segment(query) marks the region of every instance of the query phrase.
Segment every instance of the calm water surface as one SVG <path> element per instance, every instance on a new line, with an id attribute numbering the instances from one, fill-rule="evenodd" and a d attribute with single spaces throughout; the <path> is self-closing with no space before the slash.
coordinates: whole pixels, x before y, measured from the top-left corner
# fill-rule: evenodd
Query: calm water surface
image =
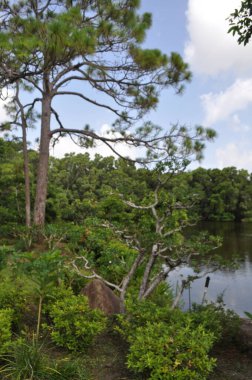
<path id="1" fill-rule="evenodd" d="M 210 282 L 207 294 L 207 301 L 215 301 L 218 296 L 222 293 L 226 307 L 232 309 L 240 315 L 244 317 L 244 311 L 248 311 L 252 313 L 252 223 L 244 223 L 238 224 L 230 222 L 214 223 L 201 223 L 196 230 L 206 230 L 213 234 L 223 236 L 223 246 L 215 252 L 221 254 L 226 260 L 235 256 L 239 257 L 239 268 L 236 270 L 228 270 L 220 271 L 210 274 Z M 194 281 L 191 285 L 190 294 L 191 302 L 201 303 L 204 290 L 205 278 Z M 191 268 L 184 267 L 175 271 L 170 278 L 174 287 L 182 279 L 194 273 Z M 189 308 L 189 290 L 184 290 L 183 300 L 184 308 Z"/>

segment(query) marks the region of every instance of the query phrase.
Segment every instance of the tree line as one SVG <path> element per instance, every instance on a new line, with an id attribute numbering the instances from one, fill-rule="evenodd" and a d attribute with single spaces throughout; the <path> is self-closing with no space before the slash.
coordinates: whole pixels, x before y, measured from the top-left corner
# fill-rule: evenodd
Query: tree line
<path id="1" fill-rule="evenodd" d="M 155 188 L 156 182 L 156 169 L 139 168 L 134 163 L 111 157 L 104 157 L 97 155 L 92 160 L 87 152 L 83 154 L 67 154 L 62 160 L 51 156 L 50 160 L 48 196 L 46 207 L 47 222 L 52 223 L 63 221 L 67 222 L 82 223 L 86 218 L 96 216 L 109 219 L 113 222 L 117 220 L 126 221 L 128 216 L 117 194 L 122 194 L 125 198 L 134 201 L 146 199 Z M 234 167 L 221 169 L 200 169 L 174 174 L 164 186 L 166 192 L 186 203 L 190 200 L 189 212 L 201 220 L 208 221 L 234 221 L 239 222 L 251 219 L 252 191 L 252 176 L 246 169 L 239 170 Z M 22 144 L 19 140 L 10 140 L 0 139 L 0 195 L 0 214 L 1 224 L 12 223 L 21 224 L 25 222 L 25 193 L 23 167 Z M 38 157 L 37 151 L 29 150 L 30 168 L 31 196 L 34 203 Z"/>

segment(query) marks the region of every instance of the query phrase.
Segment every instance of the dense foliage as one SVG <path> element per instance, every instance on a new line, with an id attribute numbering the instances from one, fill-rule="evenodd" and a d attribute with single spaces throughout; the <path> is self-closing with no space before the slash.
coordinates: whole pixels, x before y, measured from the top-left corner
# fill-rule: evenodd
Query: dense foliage
<path id="1" fill-rule="evenodd" d="M 66 296 L 52 304 L 51 303 L 49 313 L 53 324 L 49 328 L 52 340 L 57 346 L 64 347 L 72 351 L 81 351 L 87 348 L 98 334 L 105 329 L 106 323 L 106 319 L 99 310 L 91 310 L 89 307 L 87 298 L 81 295 L 75 295 L 70 291 Z"/>
<path id="2" fill-rule="evenodd" d="M 13 311 L 10 309 L 0 309 L 0 354 L 2 354 L 7 353 L 9 348 L 10 348 L 11 342 L 12 331 L 12 327 Z"/>
<path id="3" fill-rule="evenodd" d="M 0 371 L 3 379 L 24 380 L 28 378 L 45 380 L 60 379 L 90 379 L 85 366 L 86 355 L 81 362 L 78 358 L 69 356 L 69 352 L 74 351 L 76 356 L 88 350 L 99 333 L 105 329 L 106 319 L 99 310 L 89 310 L 86 297 L 79 295 L 79 290 L 85 283 L 84 279 L 80 285 L 71 272 L 68 261 L 72 259 L 71 252 L 60 255 L 55 251 L 45 252 L 40 256 L 35 252 L 24 253 L 11 251 L 0 273 L 3 279 L 1 289 L 0 312 L 1 319 L 0 328 Z M 236 331 L 237 321 L 234 316 L 213 305 L 198 308 L 189 313 L 171 309 L 172 297 L 166 286 L 160 286 L 149 300 L 136 301 L 135 285 L 133 285 L 127 300 L 127 313 L 118 316 L 116 322 L 111 319 L 115 330 L 121 334 L 129 346 L 127 365 L 131 370 L 147 379 L 196 379 L 205 380 L 213 368 L 216 361 L 209 354 L 214 342 Z M 37 325 L 38 294 L 43 294 L 42 315 L 43 324 L 38 337 L 36 333 Z M 22 302 L 15 305 L 15 299 L 8 299 L 8 291 L 10 287 L 8 276 L 17 279 L 11 283 L 13 295 L 19 293 Z M 63 348 L 68 351 L 58 351 L 55 358 L 42 342 L 48 342 L 48 338 L 50 343 Z M 19 323 L 15 322 L 14 314 L 19 316 Z M 68 241 L 75 238 L 68 234 Z M 52 263 L 51 269 L 49 263 L 51 257 Z M 56 271 L 61 265 L 61 271 Z"/>
<path id="4" fill-rule="evenodd" d="M 209 352 L 212 348 L 214 343 L 222 341 L 229 342 L 237 332 L 238 324 L 238 317 L 230 311 L 225 310 L 221 302 L 217 305 L 213 304 L 196 306 L 190 313 L 184 313 L 179 310 L 172 311 L 166 306 L 170 303 L 166 295 L 166 305 L 164 306 L 163 301 L 151 300 L 140 303 L 135 301 L 131 301 L 127 304 L 128 312 L 126 316 L 119 316 L 117 329 L 129 343 L 128 365 L 136 374 L 140 372 L 145 374 L 146 378 L 155 380 L 160 379 L 170 380 L 175 379 L 179 380 L 196 379 L 202 380 L 207 379 L 209 374 L 215 365 L 215 360 L 209 356 Z"/>
<path id="5" fill-rule="evenodd" d="M 149 323 L 143 327 L 139 327 L 131 337 L 130 342 L 131 344 L 128 359 L 128 366 L 138 372 L 142 372 L 149 371 L 149 380 L 157 380 L 161 379 L 170 380 L 205 380 L 212 369 L 214 365 L 214 359 L 209 359 L 207 354 L 212 347 L 214 338 L 213 334 L 206 332 L 202 326 L 194 327 L 189 320 L 184 326 L 182 322 L 167 325 L 167 324 L 160 322 L 153 324 Z"/>
<path id="6" fill-rule="evenodd" d="M 98 155 L 92 160 L 86 152 L 85 154 L 70 154 L 61 159 L 51 158 L 49 177 L 50 178 L 47 205 L 47 222 L 68 222 L 81 223 L 88 217 L 106 218 L 108 221 L 121 223 L 130 222 L 128 208 L 117 198 L 116 193 L 122 194 L 125 198 L 134 201 L 148 199 L 149 194 L 155 189 L 155 171 L 135 167 L 132 163 L 110 157 L 104 158 Z M 251 218 L 252 193 L 252 177 L 246 170 L 239 170 L 233 167 L 221 169 L 207 169 L 199 168 L 191 172 L 181 173 L 173 177 L 166 186 L 168 195 L 173 193 L 182 200 L 190 197 L 195 206 L 191 210 L 200 220 L 231 221 L 240 221 Z M 0 140 L 0 206 L 1 230 L 6 223 L 23 223 L 25 219 L 24 209 L 24 190 L 22 170 L 22 159 L 19 142 Z M 30 150 L 31 164 L 31 177 L 33 190 L 37 158 L 36 152 Z"/>
<path id="7" fill-rule="evenodd" d="M 219 169 L 206 169 L 200 168 L 191 172 L 188 182 L 189 186 L 196 195 L 198 199 L 197 209 L 199 217 L 204 220 L 227 221 L 234 221 L 241 222 L 242 220 L 251 218 L 252 192 L 252 178 L 250 173 L 243 169 L 239 170 L 234 167 L 228 167 L 221 170 Z"/>
<path id="8" fill-rule="evenodd" d="M 42 229 L 24 227 L 24 195 L 23 176 L 6 175 L 9 164 L 12 168 L 22 160 L 19 141 L 6 141 L 1 139 L 1 192 L 4 199 L 0 213 L 2 221 L 1 232 L 0 267 L 2 282 L 0 293 L 0 336 L 1 370 L 4 377 L 23 380 L 33 372 L 34 379 L 63 379 L 88 379 L 84 362 L 80 365 L 78 359 L 72 356 L 66 360 L 65 355 L 78 354 L 85 355 L 101 333 L 106 335 L 107 319 L 100 311 L 90 309 L 86 298 L 79 293 L 91 278 L 101 278 L 110 286 L 123 302 L 125 314 L 110 322 L 126 343 L 128 348 L 127 365 L 135 374 L 151 379 L 205 379 L 213 369 L 215 361 L 210 356 L 212 345 L 225 335 L 232 338 L 237 326 L 237 321 L 232 315 L 213 305 L 195 308 L 191 313 L 185 313 L 177 309 L 179 298 L 174 297 L 168 286 L 169 273 L 181 264 L 190 262 L 197 270 L 209 260 L 211 250 L 220 244 L 219 239 L 206 234 L 187 237 L 184 229 L 199 219 L 227 219 L 240 220 L 249 215 L 251 181 L 247 172 L 229 168 L 222 170 L 210 170 L 198 169 L 192 172 L 179 172 L 170 168 L 169 175 L 158 169 L 137 168 L 133 163 L 111 157 L 103 158 L 97 154 L 92 161 L 88 154 L 78 155 L 70 154 L 61 159 L 52 158 L 50 162 L 50 178 L 47 211 L 48 224 Z M 33 189 L 34 174 L 38 153 L 30 151 L 31 184 Z M 60 358 L 50 358 L 47 347 L 43 348 L 43 340 L 53 346 Z M 213 256 L 211 270 L 218 267 L 217 257 Z M 218 196 L 219 207 L 213 207 Z M 184 285 L 191 283 L 192 277 Z"/>

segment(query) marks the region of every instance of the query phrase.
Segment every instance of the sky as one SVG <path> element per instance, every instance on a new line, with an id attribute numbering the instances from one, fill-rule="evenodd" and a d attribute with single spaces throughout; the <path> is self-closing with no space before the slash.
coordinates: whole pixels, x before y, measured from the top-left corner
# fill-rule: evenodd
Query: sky
<path id="1" fill-rule="evenodd" d="M 162 96 L 156 117 L 163 126 L 167 122 L 178 122 L 187 124 L 192 126 L 198 124 L 215 129 L 217 133 L 217 137 L 214 143 L 208 144 L 205 151 L 205 158 L 199 165 L 208 168 L 222 168 L 228 166 L 235 166 L 240 169 L 244 168 L 251 172 L 252 168 L 252 64 L 252 43 L 245 46 L 239 46 L 235 38 L 227 32 L 229 26 L 227 18 L 232 11 L 240 6 L 240 0 L 185 0 L 173 1 L 157 0 L 153 1 L 147 0 L 143 2 L 144 9 L 149 10 L 153 13 L 153 27 L 146 42 L 154 46 L 157 41 L 161 49 L 167 52 L 171 50 L 178 51 L 189 64 L 193 75 L 192 82 L 187 86 L 183 97 L 176 97 L 171 91 Z"/>
<path id="2" fill-rule="evenodd" d="M 227 33 L 228 27 L 227 18 L 232 11 L 240 6 L 240 0 L 142 0 L 141 12 L 151 12 L 153 16 L 153 24 L 147 35 L 144 47 L 149 48 L 158 48 L 169 55 L 172 50 L 181 54 L 184 59 L 189 65 L 193 75 L 192 82 L 186 86 L 185 93 L 181 96 L 176 95 L 173 89 L 165 90 L 161 95 L 159 105 L 156 110 L 148 113 L 148 119 L 167 129 L 174 123 L 184 124 L 189 126 L 201 125 L 215 129 L 217 133 L 217 137 L 213 143 L 207 143 L 204 160 L 198 165 L 207 168 L 220 168 L 232 166 L 252 172 L 252 42 L 245 47 L 237 44 L 236 39 Z M 83 126 L 87 124 L 100 133 L 106 133 L 114 119 L 110 112 L 93 108 L 71 97 L 67 102 L 61 99 L 57 100 L 55 106 L 59 113 L 63 115 L 67 127 Z M 51 150 L 51 154 L 60 157 L 69 152 L 86 152 L 75 145 L 66 137 Z M 98 153 L 105 155 L 111 155 L 110 151 L 100 144 L 91 154 Z M 120 145 L 120 153 L 137 157 L 137 152 L 130 150 L 124 145 Z M 38 132 L 30 131 L 28 137 L 32 141 Z M 0 103 L 0 120 L 4 118 L 4 111 Z"/>

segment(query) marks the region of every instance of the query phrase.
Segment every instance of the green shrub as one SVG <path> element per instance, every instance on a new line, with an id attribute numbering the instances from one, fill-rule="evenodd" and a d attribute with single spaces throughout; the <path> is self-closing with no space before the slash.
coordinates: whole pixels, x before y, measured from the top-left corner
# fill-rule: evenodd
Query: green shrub
<path id="1" fill-rule="evenodd" d="M 117 320 L 118 324 L 115 328 L 126 340 L 128 336 L 133 335 L 137 328 L 144 326 L 148 323 L 153 323 L 160 322 L 171 323 L 177 319 L 183 320 L 185 314 L 179 309 L 174 310 L 170 310 L 168 306 L 160 306 L 151 300 L 145 300 L 140 301 L 129 298 L 126 303 L 126 307 L 127 313 L 117 315 Z"/>
<path id="2" fill-rule="evenodd" d="M 9 309 L 0 309 L 0 354 L 3 354 L 7 352 L 11 344 L 12 330 L 13 311 L 12 310 L 8 308 Z"/>
<path id="3" fill-rule="evenodd" d="M 112 239 L 106 243 L 101 252 L 101 256 L 98 259 L 96 264 L 99 268 L 101 275 L 105 277 L 109 281 L 116 283 L 120 283 L 121 280 L 125 274 L 129 271 L 132 264 L 135 259 L 136 255 L 136 251 L 134 249 L 130 248 L 124 243 L 114 239 Z"/>
<path id="4" fill-rule="evenodd" d="M 37 227 L 28 227 L 23 225 L 17 224 L 13 229 L 13 235 L 15 238 L 15 246 L 16 250 L 30 250 L 32 246 L 37 239 L 38 235 L 38 231 Z"/>
<path id="5" fill-rule="evenodd" d="M 130 369 L 145 376 L 144 378 L 155 380 L 201 380 L 206 379 L 208 375 L 212 370 L 214 366 L 215 360 L 207 356 L 216 338 L 213 332 L 207 330 L 203 324 L 197 323 L 193 313 L 185 313 L 178 309 L 172 310 L 167 306 L 158 305 L 152 300 L 136 301 L 128 300 L 127 305 L 127 314 L 117 316 L 118 324 L 116 328 L 128 342 L 129 346 L 129 352 L 127 364 Z"/>
<path id="6" fill-rule="evenodd" d="M 76 296 L 72 294 L 58 300 L 53 305 L 52 303 L 49 313 L 52 322 L 52 326 L 47 326 L 47 327 L 51 333 L 51 338 L 56 345 L 61 346 L 73 351 L 82 350 L 88 346 L 92 341 L 106 326 L 106 319 L 100 310 L 92 310 L 89 308 L 87 298 L 81 295 Z"/>
<path id="7" fill-rule="evenodd" d="M 216 303 L 211 303 L 207 305 L 193 305 L 192 315 L 194 322 L 195 326 L 199 325 L 199 324 L 203 325 L 206 330 L 212 332 L 218 341 L 222 340 L 228 343 L 230 341 L 235 337 L 238 331 L 240 323 L 240 319 L 238 315 L 233 311 L 225 308 L 222 300 Z"/>
<path id="8" fill-rule="evenodd" d="M 129 337 L 130 348 L 127 363 L 129 368 L 136 372 L 144 373 L 149 376 L 148 379 L 153 380 L 204 380 L 212 370 L 215 363 L 215 359 L 209 358 L 207 354 L 212 347 L 214 340 L 213 334 L 204 330 L 203 326 L 200 325 L 196 327 L 192 324 L 190 318 L 187 318 L 187 323 L 180 324 L 180 322 L 169 324 L 163 322 L 147 323 L 146 326 L 137 328 L 134 334 Z"/>
<path id="9" fill-rule="evenodd" d="M 13 252 L 13 248 L 9 246 L 2 245 L 1 247 L 0 245 L 0 270 L 1 270 L 6 267 L 8 256 Z"/>
<path id="10" fill-rule="evenodd" d="M 3 209 L 0 204 L 0 218 L 2 222 L 0 225 L 0 232 L 1 240 L 3 239 L 7 241 L 12 240 L 15 236 L 15 232 L 17 228 L 18 224 L 15 222 L 7 222 L 3 223 L 4 218 L 5 220 L 3 213 Z M 9 209 L 5 211 L 7 212 L 5 213 L 10 213 L 10 209 Z"/>
<path id="11" fill-rule="evenodd" d="M 0 296 L 0 308 L 9 308 L 13 309 L 16 319 L 24 308 L 26 303 L 27 291 L 24 286 L 23 280 L 19 279 L 13 279 L 9 273 L 2 273 L 1 279 Z"/>
<path id="12" fill-rule="evenodd" d="M 51 375 L 58 372 L 54 364 L 43 351 L 43 345 L 38 343 L 35 339 L 31 342 L 24 342 L 21 338 L 13 344 L 10 354 L 2 358 L 5 364 L 0 368 L 1 379 L 22 380 L 47 380 L 51 379 Z"/>

